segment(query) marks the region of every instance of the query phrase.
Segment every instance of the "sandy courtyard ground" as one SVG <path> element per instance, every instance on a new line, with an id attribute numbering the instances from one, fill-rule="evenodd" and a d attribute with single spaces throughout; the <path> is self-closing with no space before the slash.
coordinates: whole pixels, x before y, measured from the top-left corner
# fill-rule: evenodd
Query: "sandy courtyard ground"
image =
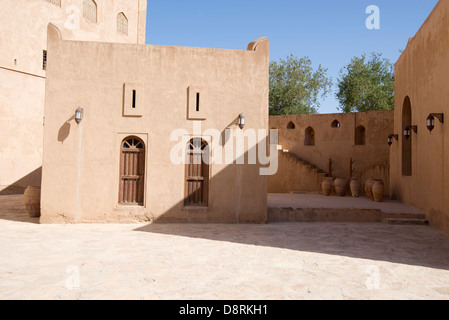
<path id="1" fill-rule="evenodd" d="M 392 226 L 379 223 L 322 223 L 250 225 L 144 225 L 38 225 L 36 220 L 27 218 L 25 213 L 11 210 L 21 199 L 0 196 L 0 299 L 235 299 L 449 299 L 449 237 L 429 226 Z"/>

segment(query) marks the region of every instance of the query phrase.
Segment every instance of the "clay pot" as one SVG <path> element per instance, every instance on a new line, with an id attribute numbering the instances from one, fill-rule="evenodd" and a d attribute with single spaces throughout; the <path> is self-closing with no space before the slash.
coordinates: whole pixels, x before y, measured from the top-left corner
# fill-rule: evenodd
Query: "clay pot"
<path id="1" fill-rule="evenodd" d="M 39 187 L 32 186 L 28 186 L 25 191 L 24 194 L 24 203 L 27 211 L 30 217 L 40 217 L 40 204 L 41 188 Z"/>
<path id="2" fill-rule="evenodd" d="M 334 183 L 335 190 L 338 197 L 339 196 L 344 197 L 346 194 L 348 187 L 348 181 L 347 179 L 343 179 L 337 178 Z"/>
<path id="3" fill-rule="evenodd" d="M 356 178 L 352 178 L 350 185 L 350 189 L 351 191 L 352 197 L 357 198 L 360 196 L 360 183 L 358 179 Z"/>
<path id="4" fill-rule="evenodd" d="M 323 195 L 326 196 L 330 196 L 332 189 L 333 184 L 332 179 L 333 178 L 326 178 L 322 183 L 322 187 Z"/>
<path id="5" fill-rule="evenodd" d="M 384 193 L 385 189 L 383 181 L 380 180 L 375 182 L 372 188 L 372 190 L 374 201 L 378 202 L 382 202 L 383 201 Z"/>
<path id="6" fill-rule="evenodd" d="M 366 196 L 371 200 L 374 200 L 372 192 L 372 187 L 376 181 L 377 180 L 371 179 L 367 179 L 365 183 L 365 192 Z"/>

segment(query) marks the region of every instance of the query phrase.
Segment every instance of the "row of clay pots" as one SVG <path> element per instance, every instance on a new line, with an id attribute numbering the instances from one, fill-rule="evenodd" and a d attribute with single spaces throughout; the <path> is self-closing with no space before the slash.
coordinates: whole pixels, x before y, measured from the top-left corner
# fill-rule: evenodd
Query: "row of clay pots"
<path id="1" fill-rule="evenodd" d="M 336 192 L 337 196 L 342 196 L 343 198 L 346 194 L 349 186 L 353 197 L 358 197 L 359 195 L 360 185 L 357 179 L 352 179 L 351 183 L 350 181 L 349 183 L 349 179 L 342 179 L 338 178 L 334 180 L 333 178 L 327 178 L 323 181 L 322 186 L 323 194 L 326 196 L 330 196 L 330 195 L 332 191 L 332 187 L 334 187 Z"/>
<path id="2" fill-rule="evenodd" d="M 385 188 L 383 181 L 379 179 L 367 179 L 365 183 L 365 192 L 368 198 L 376 202 L 382 202 L 383 200 Z"/>
<path id="3" fill-rule="evenodd" d="M 342 196 L 343 198 L 346 194 L 348 189 L 348 185 L 351 189 L 351 192 L 354 197 L 358 197 L 359 193 L 360 185 L 357 185 L 358 181 L 358 180 L 353 179 L 353 181 L 349 182 L 349 179 L 342 179 L 338 178 L 334 180 L 333 178 L 327 178 L 323 181 L 322 186 L 323 194 L 326 196 L 330 196 L 330 195 L 332 191 L 332 187 L 334 187 L 336 192 L 337 196 Z"/>
<path id="4" fill-rule="evenodd" d="M 361 185 L 359 180 L 356 178 L 352 178 L 351 180 L 338 178 L 334 180 L 333 178 L 326 178 L 322 184 L 323 196 L 330 196 L 333 186 L 335 189 L 336 195 L 343 197 L 346 195 L 349 185 L 352 197 L 356 198 L 360 196 L 360 189 Z M 374 201 L 379 202 L 383 202 L 384 189 L 384 185 L 382 180 L 368 179 L 365 185 L 365 192 L 368 198 Z"/>

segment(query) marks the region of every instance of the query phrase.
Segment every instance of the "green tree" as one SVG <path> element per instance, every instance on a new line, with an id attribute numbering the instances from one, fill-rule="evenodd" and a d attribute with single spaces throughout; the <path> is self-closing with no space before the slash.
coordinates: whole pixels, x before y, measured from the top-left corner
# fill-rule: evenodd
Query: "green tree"
<path id="1" fill-rule="evenodd" d="M 291 55 L 285 60 L 281 58 L 278 62 L 270 62 L 270 74 L 269 78 L 270 88 L 269 97 L 270 115 L 312 114 L 317 112 L 320 105 L 319 100 L 320 92 L 323 99 L 330 90 L 332 85 L 332 80 L 326 76 L 327 70 L 320 65 L 315 71 L 312 67 L 312 62 L 308 57 L 300 58 Z"/>
<path id="2" fill-rule="evenodd" d="M 368 61 L 365 54 L 360 57 L 356 57 L 352 58 L 351 62 L 341 70 L 337 85 L 337 91 L 336 96 L 341 106 L 339 109 L 343 112 L 361 112 L 375 110 L 392 110 L 394 107 L 394 65 L 387 59 L 383 59 L 381 54 L 377 53 L 372 53 Z"/>

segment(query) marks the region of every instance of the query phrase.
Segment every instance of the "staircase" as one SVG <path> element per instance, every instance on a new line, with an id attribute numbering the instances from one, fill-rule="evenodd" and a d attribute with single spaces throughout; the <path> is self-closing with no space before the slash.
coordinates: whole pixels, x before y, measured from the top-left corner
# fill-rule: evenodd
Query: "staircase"
<path id="1" fill-rule="evenodd" d="M 322 193 L 321 185 L 324 179 L 329 176 L 328 173 L 287 150 L 283 150 L 281 146 L 279 146 L 279 169 L 276 175 L 269 177 L 269 193 Z"/>

